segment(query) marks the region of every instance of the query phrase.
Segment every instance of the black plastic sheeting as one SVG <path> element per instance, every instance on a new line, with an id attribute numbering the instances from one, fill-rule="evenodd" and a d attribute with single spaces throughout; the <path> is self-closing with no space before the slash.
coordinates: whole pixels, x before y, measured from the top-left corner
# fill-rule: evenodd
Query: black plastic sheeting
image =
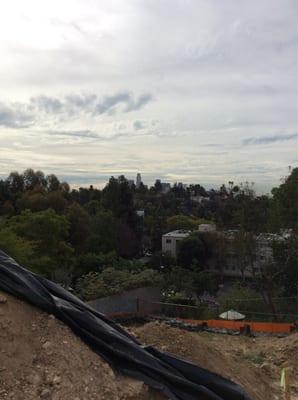
<path id="1" fill-rule="evenodd" d="M 58 285 L 21 267 L 11 258 L 0 250 L 0 289 L 30 303 L 55 316 L 71 328 L 77 335 L 114 368 L 125 375 L 141 380 L 150 386 L 161 391 L 169 398 L 175 400 L 250 400 L 244 392 L 238 385 L 218 375 L 180 359 L 151 347 L 145 347 L 118 325 L 80 300 L 76 297 Z"/>

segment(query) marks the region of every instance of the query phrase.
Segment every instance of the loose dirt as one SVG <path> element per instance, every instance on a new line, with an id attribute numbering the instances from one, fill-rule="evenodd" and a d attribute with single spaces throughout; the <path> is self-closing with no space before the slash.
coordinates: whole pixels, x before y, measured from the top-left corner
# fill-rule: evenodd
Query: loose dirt
<path id="1" fill-rule="evenodd" d="M 283 338 L 261 337 L 255 338 L 207 333 L 201 333 L 189 332 L 157 322 L 153 322 L 140 327 L 130 329 L 142 343 L 154 346 L 162 350 L 176 354 L 197 364 L 204 368 L 217 373 L 242 385 L 253 400 L 262 400 L 283 399 L 280 389 L 280 377 L 281 369 L 284 365 L 291 366 L 292 400 L 298 400 L 298 333 Z"/>
<path id="2" fill-rule="evenodd" d="M 35 400 L 39 399 L 54 400 L 153 400 L 164 399 L 156 392 L 150 389 L 141 382 L 116 374 L 104 361 L 71 332 L 69 328 L 55 318 L 11 296 L 0 292 L 0 400 L 8 399 L 19 400 Z"/>
<path id="3" fill-rule="evenodd" d="M 0 292 L 0 400 L 10 399 L 19 400 L 34 400 L 38 399 L 55 400 L 165 400 L 165 398 L 142 383 L 118 374 L 76 336 L 72 332 L 69 328 L 55 318 L 11 296 Z M 229 378 L 242 385 L 253 400 L 282 399 L 279 385 L 281 368 L 286 365 L 292 368 L 292 400 L 298 400 L 298 333 L 282 339 L 266 337 L 252 338 L 205 333 L 188 332 L 156 322 L 152 322 L 140 327 L 128 328 L 142 343 L 147 344 L 180 356 L 210 370 Z"/>

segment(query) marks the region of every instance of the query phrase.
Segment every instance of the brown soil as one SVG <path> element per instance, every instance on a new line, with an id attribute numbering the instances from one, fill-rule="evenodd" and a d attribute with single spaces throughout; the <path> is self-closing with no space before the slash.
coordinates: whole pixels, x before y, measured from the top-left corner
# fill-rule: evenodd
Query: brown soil
<path id="1" fill-rule="evenodd" d="M 43 312 L 15 298 L 0 292 L 0 400 L 8 399 L 19 400 L 34 400 L 38 399 L 55 400 L 138 400 L 163 399 L 160 395 L 147 387 L 141 382 L 118 375 L 97 355 L 90 349 L 63 324 L 54 317 Z"/>
<path id="2" fill-rule="evenodd" d="M 158 393 L 150 389 L 142 383 L 115 373 L 103 360 L 90 349 L 63 324 L 53 317 L 11 296 L 0 292 L 0 399 L 29 400 L 41 399 L 52 400 L 166 400 Z M 279 387 L 280 371 L 283 365 L 288 364 L 292 369 L 292 400 L 298 400 L 298 333 L 282 339 L 265 337 L 253 339 L 252 338 L 204 333 L 193 333 L 170 327 L 164 324 L 153 322 L 140 327 L 130 329 L 142 343 L 152 345 L 190 360 L 199 365 L 233 380 L 243 386 L 253 400 L 282 399 Z"/>
<path id="3" fill-rule="evenodd" d="M 175 328 L 157 322 L 153 322 L 131 330 L 142 343 L 155 346 L 160 349 L 176 354 L 197 364 L 211 371 L 215 372 L 240 384 L 247 392 L 253 400 L 263 400 L 282 399 L 279 386 L 281 368 L 286 364 L 291 367 L 292 400 L 298 400 L 298 333 L 285 338 L 277 338 L 267 337 L 253 338 L 206 333 L 194 333 Z"/>

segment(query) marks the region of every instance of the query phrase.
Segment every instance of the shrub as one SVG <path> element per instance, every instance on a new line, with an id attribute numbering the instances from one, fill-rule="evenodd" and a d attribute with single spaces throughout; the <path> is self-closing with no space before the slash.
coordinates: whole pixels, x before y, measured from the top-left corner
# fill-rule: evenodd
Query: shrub
<path id="1" fill-rule="evenodd" d="M 148 286 L 160 283 L 161 279 L 160 275 L 155 271 L 147 269 L 137 273 L 132 273 L 127 270 L 123 270 L 112 268 L 107 268 L 101 273 L 95 272 L 91 272 L 78 279 L 76 286 L 76 291 L 79 296 L 85 300 L 89 300 L 121 293 L 127 290 Z"/>

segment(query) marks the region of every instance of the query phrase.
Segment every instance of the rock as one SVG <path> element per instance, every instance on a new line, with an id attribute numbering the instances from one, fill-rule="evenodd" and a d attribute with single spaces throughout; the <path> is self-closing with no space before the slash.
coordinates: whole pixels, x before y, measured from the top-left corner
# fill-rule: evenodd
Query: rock
<path id="1" fill-rule="evenodd" d="M 6 304 L 7 302 L 7 298 L 3 296 L 0 296 L 0 304 Z"/>
<path id="2" fill-rule="evenodd" d="M 265 362 L 261 364 L 259 368 L 265 371 L 269 372 L 271 368 L 270 369 L 270 364 L 266 362 Z"/>
<path id="3" fill-rule="evenodd" d="M 50 348 L 52 344 L 51 343 L 50 341 L 46 341 L 42 346 L 42 348 L 46 350 Z"/>
<path id="4" fill-rule="evenodd" d="M 62 380 L 60 376 L 56 375 L 55 375 L 52 382 L 53 382 L 54 385 L 58 385 L 60 384 Z"/>
<path id="5" fill-rule="evenodd" d="M 34 373 L 32 374 L 27 377 L 27 381 L 32 384 L 34 385 L 38 385 L 41 381 L 42 380 L 40 375 L 38 374 L 34 374 Z"/>
<path id="6" fill-rule="evenodd" d="M 41 398 L 43 399 L 47 399 L 49 398 L 51 393 L 49 389 L 45 388 L 46 389 L 43 389 L 40 395 Z"/>

